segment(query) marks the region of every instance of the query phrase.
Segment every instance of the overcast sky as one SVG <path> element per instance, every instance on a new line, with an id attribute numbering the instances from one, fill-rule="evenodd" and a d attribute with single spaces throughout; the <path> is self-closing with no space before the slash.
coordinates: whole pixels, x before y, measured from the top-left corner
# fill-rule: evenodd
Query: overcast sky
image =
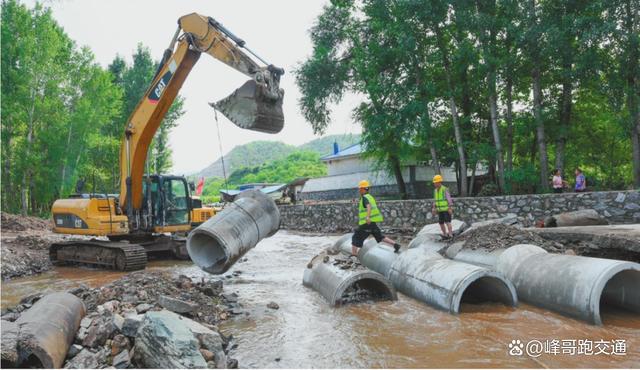
<path id="1" fill-rule="evenodd" d="M 214 1 L 175 0 L 171 1 L 125 1 L 60 0 L 43 2 L 47 6 L 51 7 L 55 18 L 76 44 L 89 46 L 99 63 L 105 68 L 118 53 L 129 62 L 139 42 L 149 47 L 154 58 L 159 60 L 175 31 L 179 16 L 194 12 L 213 17 L 246 42 L 247 46 L 268 62 L 286 69 L 280 85 L 285 91 L 284 105 L 285 127 L 278 135 L 272 135 L 239 129 L 219 113 L 223 152 L 227 152 L 235 146 L 256 140 L 273 140 L 298 145 L 315 138 L 309 124 L 305 121 L 298 108 L 299 93 L 292 70 L 312 52 L 308 31 L 327 0 L 248 1 L 244 0 Z M 185 99 L 185 113 L 170 136 L 170 144 L 173 151 L 173 173 L 177 175 L 192 173 L 205 167 L 220 156 L 213 110 L 207 103 L 226 97 L 247 80 L 246 76 L 204 54 L 199 60 L 184 84 L 180 93 Z M 360 127 L 353 123 L 350 112 L 359 100 L 352 95 L 334 109 L 333 122 L 327 134 L 358 133 Z"/>

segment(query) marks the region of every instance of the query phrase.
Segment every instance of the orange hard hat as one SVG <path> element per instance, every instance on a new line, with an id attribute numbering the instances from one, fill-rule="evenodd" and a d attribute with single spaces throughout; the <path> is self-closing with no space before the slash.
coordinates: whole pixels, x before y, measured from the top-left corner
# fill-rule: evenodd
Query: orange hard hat
<path id="1" fill-rule="evenodd" d="M 359 182 L 358 187 L 359 188 L 368 188 L 370 187 L 370 183 L 366 180 L 363 180 Z"/>

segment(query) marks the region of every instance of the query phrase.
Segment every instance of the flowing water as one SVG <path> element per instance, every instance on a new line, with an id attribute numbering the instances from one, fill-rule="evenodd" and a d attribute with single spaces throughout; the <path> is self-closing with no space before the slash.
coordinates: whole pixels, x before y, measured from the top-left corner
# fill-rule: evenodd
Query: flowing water
<path id="1" fill-rule="evenodd" d="M 303 270 L 310 259 L 319 251 L 333 244 L 338 236 L 301 235 L 282 231 L 264 241 L 246 255 L 247 261 L 236 264 L 225 279 L 225 293 L 236 292 L 246 314 L 238 315 L 220 325 L 222 331 L 233 336 L 237 347 L 231 350 L 231 356 L 237 358 L 241 367 L 291 368 L 416 367 L 551 367 L 616 367 L 631 368 L 640 366 L 640 317 L 626 312 L 605 312 L 604 317 L 605 325 L 600 327 L 591 325 L 522 303 L 516 309 L 496 304 L 463 305 L 460 315 L 449 315 L 399 293 L 399 301 L 353 305 L 340 308 L 331 308 L 318 293 L 302 286 Z M 97 286 L 118 278 L 122 273 L 59 267 L 49 273 L 2 283 L 2 307 L 13 304 L 22 296 L 43 290 L 64 290 L 81 283 Z M 150 263 L 150 269 L 170 271 L 195 277 L 207 275 L 188 262 L 158 261 Z M 509 346 L 512 340 L 526 345 L 535 341 L 548 344 L 547 353 L 535 358 L 526 354 L 526 346 L 522 355 L 509 355 Z M 592 355 L 577 354 L 580 340 L 584 345 L 592 344 Z M 281 307 L 275 311 L 266 307 L 272 300 Z M 613 340 L 624 340 L 624 346 L 620 343 L 614 352 Z M 625 355 L 594 354 L 604 350 Z M 230 277 L 234 271 L 241 273 L 236 277 Z"/>

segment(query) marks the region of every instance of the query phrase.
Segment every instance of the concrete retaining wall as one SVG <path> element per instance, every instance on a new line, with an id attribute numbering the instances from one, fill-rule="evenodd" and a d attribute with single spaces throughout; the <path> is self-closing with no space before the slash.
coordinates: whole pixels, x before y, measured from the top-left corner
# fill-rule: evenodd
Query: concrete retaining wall
<path id="1" fill-rule="evenodd" d="M 563 212 L 592 208 L 612 223 L 640 223 L 640 192 L 636 190 L 624 191 L 533 195 L 517 195 L 490 197 L 454 198 L 455 218 L 470 222 L 474 222 L 502 217 L 510 213 L 516 214 L 524 226 L 530 226 L 546 216 Z M 281 228 L 293 230 L 321 232 L 338 232 L 351 231 L 357 224 L 357 205 L 355 200 L 309 205 L 298 205 L 280 206 L 281 220 Z M 393 201 L 378 201 L 385 220 L 381 227 L 386 230 L 410 232 L 415 232 L 426 224 L 438 222 L 430 213 L 432 200 L 421 200 Z"/>

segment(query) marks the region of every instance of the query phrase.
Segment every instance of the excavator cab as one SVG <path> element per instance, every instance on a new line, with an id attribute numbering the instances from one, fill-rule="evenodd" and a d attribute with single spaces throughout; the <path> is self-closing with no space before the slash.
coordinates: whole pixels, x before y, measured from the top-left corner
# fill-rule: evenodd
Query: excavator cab
<path id="1" fill-rule="evenodd" d="M 143 204 L 142 213 L 143 217 L 146 221 L 143 228 L 147 231 L 157 233 L 183 231 L 188 231 L 190 228 L 190 214 L 191 208 L 187 182 L 185 177 L 164 175 L 151 175 L 145 177 L 143 184 Z"/>

